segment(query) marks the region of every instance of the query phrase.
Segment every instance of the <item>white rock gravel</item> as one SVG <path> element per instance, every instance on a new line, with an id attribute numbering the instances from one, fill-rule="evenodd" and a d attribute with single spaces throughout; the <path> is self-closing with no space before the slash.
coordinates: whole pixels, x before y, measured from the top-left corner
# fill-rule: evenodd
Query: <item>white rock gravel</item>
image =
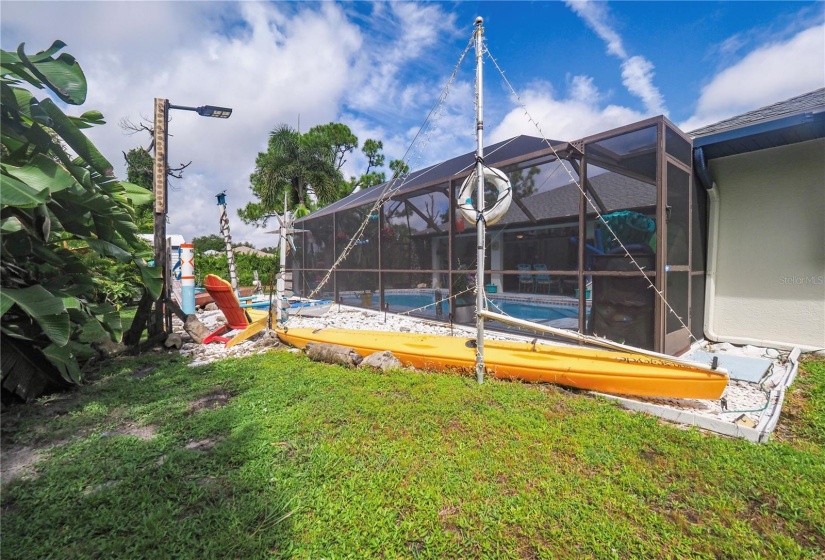
<path id="1" fill-rule="evenodd" d="M 739 355 L 765 358 L 773 361 L 773 367 L 761 384 L 730 380 L 721 400 L 673 399 L 629 397 L 634 400 L 659 405 L 705 417 L 733 423 L 744 414 L 757 425 L 768 399 L 768 392 L 788 370 L 787 355 L 776 350 L 752 347 L 737 347 L 726 345 L 710 345 L 706 350 L 713 351 L 722 350 Z M 350 307 L 342 305 L 335 305 L 322 317 L 306 317 L 292 316 L 286 326 L 293 328 L 339 328 L 357 330 L 411 331 L 429 334 L 475 337 L 475 326 L 453 325 L 396 314 Z M 258 343 L 261 334 L 228 349 L 218 342 L 207 345 L 194 344 L 189 336 L 184 332 L 182 323 L 175 318 L 173 322 L 175 330 L 184 338 L 180 354 L 192 358 L 189 367 L 201 366 L 226 357 L 235 357 L 268 352 L 269 346 Z M 224 321 L 221 311 L 203 311 L 198 313 L 198 317 L 211 332 Z M 532 340 L 534 337 L 488 331 L 485 333 L 487 338 L 502 340 Z M 231 331 L 224 336 L 230 337 L 240 331 Z"/>

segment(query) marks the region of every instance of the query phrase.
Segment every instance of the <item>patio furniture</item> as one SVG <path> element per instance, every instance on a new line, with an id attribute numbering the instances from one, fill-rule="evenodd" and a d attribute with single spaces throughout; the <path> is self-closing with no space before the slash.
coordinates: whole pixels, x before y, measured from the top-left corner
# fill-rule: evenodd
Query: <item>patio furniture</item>
<path id="1" fill-rule="evenodd" d="M 225 317 L 227 322 L 211 333 L 203 340 L 203 344 L 219 341 L 226 344 L 231 338 L 220 336 L 225 332 L 233 330 L 242 330 L 247 328 L 252 321 L 267 317 L 268 312 L 254 309 L 244 309 L 229 282 L 213 274 L 208 274 L 204 280 L 204 287 Z"/>
<path id="2" fill-rule="evenodd" d="M 532 271 L 532 268 L 530 264 L 518 264 L 517 266 L 518 270 L 524 272 L 518 275 L 519 283 L 519 291 L 524 291 L 526 290 L 522 290 L 522 286 L 526 286 L 528 290 L 525 291 L 532 291 L 535 292 L 536 285 L 535 284 L 535 277 L 531 274 L 528 273 Z"/>
<path id="3" fill-rule="evenodd" d="M 553 278 L 548 274 L 546 274 L 547 268 L 547 264 L 534 264 L 533 267 L 534 270 L 540 272 L 545 272 L 545 274 L 538 274 L 534 277 L 536 285 L 535 291 L 537 292 L 540 286 L 546 286 L 546 292 L 549 296 L 550 292 L 550 285 L 554 279 L 559 286 L 560 289 L 560 284 L 559 280 Z"/>

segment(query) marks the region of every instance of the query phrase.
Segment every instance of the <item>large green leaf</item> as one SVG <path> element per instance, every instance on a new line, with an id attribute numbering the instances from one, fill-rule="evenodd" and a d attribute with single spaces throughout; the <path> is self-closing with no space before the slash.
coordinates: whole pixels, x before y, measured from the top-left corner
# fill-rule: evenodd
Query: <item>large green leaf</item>
<path id="1" fill-rule="evenodd" d="M 66 103 L 78 105 L 85 101 L 87 92 L 87 85 L 85 75 L 76 60 L 70 55 L 65 53 L 60 55 L 56 60 L 50 56 L 64 46 L 63 42 L 56 41 L 48 51 L 38 53 L 30 58 L 25 54 L 23 42 L 17 49 L 17 54 L 28 69 L 58 95 L 60 99 Z"/>
<path id="2" fill-rule="evenodd" d="M 112 220 L 104 216 L 98 215 L 93 216 L 94 224 L 94 228 L 97 238 L 109 242 L 114 242 L 118 235 Z"/>
<path id="3" fill-rule="evenodd" d="M 160 266 L 148 266 L 144 260 L 142 259 L 135 261 L 140 271 L 142 281 L 144 285 L 149 292 L 153 299 L 157 299 L 160 295 L 162 290 L 162 274 Z"/>
<path id="4" fill-rule="evenodd" d="M 34 348 L 25 341 L 17 341 L 9 336 L 0 336 L 0 371 L 2 371 L 2 380 L 3 388 L 28 402 L 39 396 L 45 390 L 66 387 L 66 383 L 61 377 L 60 373 L 42 353 L 39 348 Z M 5 329 L 4 333 L 9 334 Z"/>
<path id="5" fill-rule="evenodd" d="M 80 369 L 76 359 L 72 351 L 73 349 L 70 345 L 60 346 L 52 344 L 43 349 L 43 353 L 52 364 L 59 370 L 62 377 L 67 381 L 77 384 L 82 383 L 82 378 Z"/>
<path id="6" fill-rule="evenodd" d="M 72 150 L 96 171 L 104 177 L 113 177 L 113 167 L 91 142 L 60 109 L 56 104 L 49 99 L 44 99 L 40 105 L 52 120 L 54 129 Z"/>
<path id="7" fill-rule="evenodd" d="M 138 185 L 129 182 L 121 181 L 121 185 L 123 186 L 128 197 L 132 204 L 136 206 L 141 206 L 153 202 L 154 196 L 152 192 Z"/>
<path id="8" fill-rule="evenodd" d="M 20 220 L 17 216 L 12 216 L 7 218 L 3 218 L 0 222 L 0 231 L 5 234 L 17 232 L 23 230 L 24 226 Z"/>
<path id="9" fill-rule="evenodd" d="M 114 306 L 108 303 L 90 304 L 88 307 L 91 313 L 103 328 L 109 333 L 111 340 L 115 342 L 119 341 L 122 335 L 122 323 L 120 313 Z"/>
<path id="10" fill-rule="evenodd" d="M 14 304 L 14 301 L 11 299 L 2 297 L 2 292 L 0 292 L 0 316 L 4 315 Z"/>
<path id="11" fill-rule="evenodd" d="M 94 110 L 90 110 L 83 113 L 79 118 L 86 122 L 90 124 L 95 124 L 100 125 L 105 124 L 104 116 L 100 111 Z"/>
<path id="12" fill-rule="evenodd" d="M 51 120 L 45 112 L 41 109 L 38 101 L 29 91 L 24 89 L 15 87 L 16 88 L 9 88 L 13 90 L 14 104 L 15 109 L 24 117 L 37 122 L 45 126 L 51 126 Z"/>
<path id="13" fill-rule="evenodd" d="M 5 65 L 12 65 L 16 63 L 20 63 L 20 58 L 15 53 L 8 51 L 2 50 L 0 53 L 0 64 Z"/>
<path id="14" fill-rule="evenodd" d="M 72 175 L 50 158 L 38 153 L 33 157 L 29 163 L 21 167 L 4 166 L 4 171 L 24 182 L 37 191 L 44 191 L 53 193 L 67 188 L 76 182 Z"/>
<path id="15" fill-rule="evenodd" d="M 54 140 L 48 131 L 38 122 L 34 122 L 24 130 L 24 139 L 31 145 L 23 146 L 20 152 L 20 157 L 11 161 L 21 166 L 29 161 L 28 153 L 33 150 L 43 153 L 51 153 L 65 161 L 69 161 L 69 158 L 62 146 Z M 50 121 L 48 114 L 43 118 Z"/>
<path id="16" fill-rule="evenodd" d="M 23 63 L 18 60 L 17 62 L 9 63 L 3 63 L 2 68 L 2 72 L 3 76 L 14 75 L 16 79 L 8 80 L 12 83 L 20 83 L 21 80 L 27 82 L 36 88 L 41 89 L 44 87 L 41 81 L 30 72 Z"/>
<path id="17" fill-rule="evenodd" d="M 67 45 L 63 41 L 58 39 L 54 41 L 52 45 L 47 50 L 39 52 L 35 55 L 29 57 L 29 60 L 33 62 L 39 62 L 43 60 L 50 59 L 53 55 L 66 46 Z"/>
<path id="18" fill-rule="evenodd" d="M 92 110 L 84 113 L 79 117 L 68 116 L 69 118 L 79 129 L 91 128 L 92 126 L 105 124 L 103 114 L 96 110 Z"/>
<path id="19" fill-rule="evenodd" d="M 71 332 L 69 317 L 61 297 L 56 296 L 38 284 L 21 289 L 5 289 L 0 292 L 0 309 L 5 314 L 11 307 L 6 300 L 9 300 L 20 307 L 24 312 L 35 320 L 49 339 L 57 345 L 62 346 L 68 342 Z"/>
<path id="20" fill-rule="evenodd" d="M 104 256 L 113 257 L 122 262 L 129 262 L 132 258 L 131 253 L 119 247 L 113 243 L 99 239 L 87 237 L 83 237 L 83 240 L 87 242 L 90 248 L 100 255 Z"/>
<path id="21" fill-rule="evenodd" d="M 78 298 L 71 296 L 63 296 L 62 298 L 64 306 L 67 310 L 77 309 L 78 310 L 83 308 L 83 304 Z"/>
<path id="22" fill-rule="evenodd" d="M 49 197 L 49 189 L 38 189 L 19 179 L 13 176 L 7 172 L 7 166 L 3 165 L 0 174 L 0 190 L 2 193 L 0 200 L 3 206 L 34 207 L 44 203 Z M 18 168 L 10 168 L 13 170 Z"/>
<path id="23" fill-rule="evenodd" d="M 82 166 L 73 164 L 67 165 L 67 168 L 72 175 L 73 175 L 80 185 L 89 190 L 93 190 L 94 186 L 91 179 L 91 174 L 89 170 Z"/>
<path id="24" fill-rule="evenodd" d="M 39 317 L 35 317 L 35 320 L 41 328 L 46 336 L 55 344 L 59 346 L 63 346 L 68 343 L 71 335 L 71 324 L 68 311 L 57 315 L 47 315 Z"/>
<path id="25" fill-rule="evenodd" d="M 6 289 L 0 290 L 0 308 L 5 313 L 10 306 L 6 301 L 10 301 L 15 304 L 19 305 L 27 314 L 33 317 L 39 317 L 58 314 L 65 312 L 65 307 L 62 298 L 56 296 L 38 284 L 20 289 Z"/>

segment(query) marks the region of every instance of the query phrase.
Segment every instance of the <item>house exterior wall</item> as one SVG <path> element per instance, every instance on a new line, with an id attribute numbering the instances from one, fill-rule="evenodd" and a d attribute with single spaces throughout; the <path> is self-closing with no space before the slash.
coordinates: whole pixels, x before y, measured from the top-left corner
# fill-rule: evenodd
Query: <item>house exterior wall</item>
<path id="1" fill-rule="evenodd" d="M 709 263 L 709 271 L 715 266 L 714 287 L 708 295 L 713 310 L 704 334 L 713 340 L 781 347 L 799 346 L 809 350 L 825 348 L 825 138 L 801 143 L 713 160 L 709 165 L 719 195 L 717 239 L 715 263 Z"/>

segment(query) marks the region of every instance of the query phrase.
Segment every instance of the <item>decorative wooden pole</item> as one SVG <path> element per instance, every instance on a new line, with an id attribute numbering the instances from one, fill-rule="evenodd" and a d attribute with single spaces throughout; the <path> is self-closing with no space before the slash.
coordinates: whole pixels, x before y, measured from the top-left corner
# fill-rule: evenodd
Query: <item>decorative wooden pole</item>
<path id="1" fill-rule="evenodd" d="M 169 280 L 166 235 L 167 196 L 168 192 L 167 181 L 168 155 L 167 148 L 168 136 L 167 129 L 169 104 L 167 99 L 155 98 L 154 111 L 154 150 L 153 187 L 155 200 L 154 207 L 154 262 L 161 270 L 163 284 L 161 294 L 156 302 L 153 316 L 149 323 L 148 334 L 150 338 L 159 334 L 164 331 L 171 332 L 171 316 L 168 321 L 164 321 L 164 310 L 165 304 L 168 300 Z"/>
<path id="2" fill-rule="evenodd" d="M 230 282 L 233 290 L 239 298 L 240 292 L 238 286 L 237 272 L 234 260 L 234 252 L 231 243 L 231 238 L 228 215 L 226 209 L 226 194 L 225 191 L 215 196 L 221 209 L 220 222 L 220 229 L 225 241 L 225 248 L 227 255 L 229 270 Z"/>

